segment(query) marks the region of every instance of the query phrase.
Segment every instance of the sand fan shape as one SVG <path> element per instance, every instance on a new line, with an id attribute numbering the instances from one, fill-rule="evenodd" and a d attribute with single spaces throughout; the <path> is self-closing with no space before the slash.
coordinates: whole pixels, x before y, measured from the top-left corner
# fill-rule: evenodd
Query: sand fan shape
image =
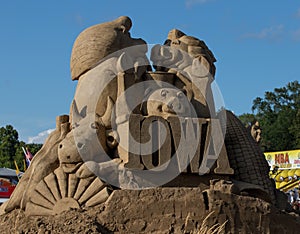
<path id="1" fill-rule="evenodd" d="M 104 202 L 108 198 L 111 191 L 110 187 L 99 179 L 98 177 L 78 178 L 75 173 L 69 174 L 64 172 L 62 168 L 58 167 L 55 171 L 44 178 L 36 187 L 29 202 L 26 207 L 26 213 L 30 215 L 55 215 L 71 208 L 91 207 Z"/>

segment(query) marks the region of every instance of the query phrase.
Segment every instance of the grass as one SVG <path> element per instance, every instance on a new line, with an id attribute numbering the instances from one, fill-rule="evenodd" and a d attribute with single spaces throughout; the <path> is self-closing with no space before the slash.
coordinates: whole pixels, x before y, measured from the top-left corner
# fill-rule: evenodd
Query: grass
<path id="1" fill-rule="evenodd" d="M 227 220 L 222 224 L 217 223 L 212 226 L 211 227 L 208 223 L 208 218 L 215 212 L 213 211 L 207 215 L 203 220 L 199 230 L 196 230 L 195 233 L 198 234 L 219 234 L 224 233 L 225 229 L 225 226 L 228 220 Z"/>

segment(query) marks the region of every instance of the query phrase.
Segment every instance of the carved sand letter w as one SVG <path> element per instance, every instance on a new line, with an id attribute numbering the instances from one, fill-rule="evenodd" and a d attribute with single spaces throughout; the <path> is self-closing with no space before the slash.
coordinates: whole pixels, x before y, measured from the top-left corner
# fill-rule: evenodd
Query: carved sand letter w
<path id="1" fill-rule="evenodd" d="M 178 165 L 180 172 L 186 172 L 189 164 L 190 164 L 191 172 L 194 173 L 198 173 L 200 165 L 201 134 L 202 130 L 202 125 L 206 123 L 206 119 L 191 118 L 187 118 L 169 117 L 168 120 L 170 124 L 172 131 L 177 160 L 178 160 Z"/>

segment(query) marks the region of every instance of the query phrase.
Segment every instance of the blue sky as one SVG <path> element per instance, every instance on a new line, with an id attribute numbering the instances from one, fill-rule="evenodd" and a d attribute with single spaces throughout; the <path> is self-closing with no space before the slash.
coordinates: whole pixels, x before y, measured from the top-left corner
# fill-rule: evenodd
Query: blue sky
<path id="1" fill-rule="evenodd" d="M 92 25 L 112 20 L 122 15 L 127 15 L 133 20 L 133 26 L 131 32 L 132 37 L 141 37 L 150 44 L 163 43 L 171 29 L 175 28 L 205 41 L 217 59 L 217 66 L 216 80 L 223 95 L 226 108 L 231 110 L 238 115 L 247 112 L 251 112 L 252 100 L 258 96 L 263 96 L 265 91 L 284 86 L 290 81 L 299 80 L 300 60 L 300 1 L 221 0 L 137 1 L 99 1 L 94 0 L 84 1 L 61 1 L 56 0 L 50 1 L 17 0 L 13 1 L 1 1 L 0 6 L 0 26 L 1 30 L 0 45 L 0 126 L 11 124 L 18 130 L 21 140 L 28 141 L 45 131 L 55 128 L 55 120 L 56 116 L 68 113 L 77 82 L 71 81 L 69 64 L 73 42 L 81 31 Z M 38 138 L 34 138 L 38 143 Z"/>

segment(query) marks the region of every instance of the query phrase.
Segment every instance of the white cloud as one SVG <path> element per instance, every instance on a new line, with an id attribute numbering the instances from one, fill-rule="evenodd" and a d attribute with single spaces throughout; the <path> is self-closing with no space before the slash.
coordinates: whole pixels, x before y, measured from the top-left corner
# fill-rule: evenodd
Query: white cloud
<path id="1" fill-rule="evenodd" d="M 296 41 L 300 41 L 300 29 L 293 31 L 292 34 L 292 39 Z"/>
<path id="2" fill-rule="evenodd" d="M 281 24 L 280 25 L 268 27 L 263 29 L 259 32 L 255 33 L 247 33 L 243 35 L 242 34 L 242 38 L 249 38 L 258 39 L 263 40 L 261 39 L 276 40 L 280 40 L 284 32 L 284 26 L 285 25 Z"/>
<path id="3" fill-rule="evenodd" d="M 186 0 L 186 7 L 188 7 L 188 8 L 192 6 L 192 5 L 199 4 L 204 4 L 208 2 L 215 1 L 213 0 Z"/>
<path id="4" fill-rule="evenodd" d="M 300 8 L 299 8 L 296 13 L 296 17 L 299 18 L 300 18 Z"/>
<path id="5" fill-rule="evenodd" d="M 78 26 L 82 26 L 84 21 L 84 19 L 82 15 L 78 14 L 76 15 L 75 16 L 75 21 Z"/>
<path id="6" fill-rule="evenodd" d="M 46 139 L 51 132 L 55 130 L 56 129 L 50 129 L 46 130 L 40 133 L 36 136 L 30 137 L 28 137 L 28 141 L 29 145 L 31 143 L 43 144 Z"/>

